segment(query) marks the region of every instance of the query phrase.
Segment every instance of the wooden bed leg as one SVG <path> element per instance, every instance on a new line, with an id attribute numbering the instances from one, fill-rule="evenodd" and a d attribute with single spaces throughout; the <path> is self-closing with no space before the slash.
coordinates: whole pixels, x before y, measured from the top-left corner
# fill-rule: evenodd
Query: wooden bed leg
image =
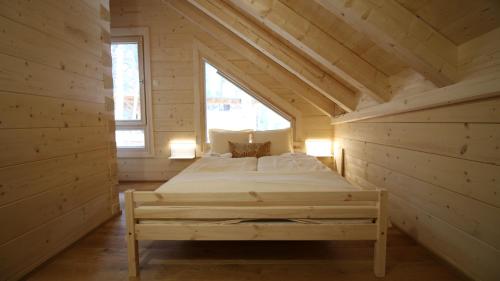
<path id="1" fill-rule="evenodd" d="M 138 241 L 136 240 L 135 233 L 134 205 L 133 198 L 133 190 L 127 190 L 125 193 L 125 209 L 127 232 L 127 237 L 128 259 L 128 264 L 129 276 L 133 277 L 138 276 L 139 261 L 138 250 Z"/>
<path id="2" fill-rule="evenodd" d="M 386 270 L 386 252 L 387 230 L 387 200 L 388 195 L 386 190 L 381 190 L 379 194 L 378 210 L 377 227 L 377 240 L 375 241 L 374 252 L 374 272 L 375 276 L 380 277 L 384 277 Z"/>

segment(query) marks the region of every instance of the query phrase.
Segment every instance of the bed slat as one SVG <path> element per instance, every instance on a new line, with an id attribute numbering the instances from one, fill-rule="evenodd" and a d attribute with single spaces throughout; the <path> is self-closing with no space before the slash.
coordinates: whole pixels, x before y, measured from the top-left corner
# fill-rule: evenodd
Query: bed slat
<path id="1" fill-rule="evenodd" d="M 376 218 L 378 210 L 376 206 L 299 206 L 261 207 L 242 207 L 196 206 L 142 206 L 135 209 L 134 213 L 136 218 L 141 219 L 299 219 L 354 218 Z"/>
<path id="2" fill-rule="evenodd" d="M 377 224 L 307 224 L 267 223 L 257 223 L 229 224 L 225 225 L 204 223 L 200 224 L 182 224 L 136 224 L 136 238 L 139 240 L 375 240 L 377 236 Z"/>

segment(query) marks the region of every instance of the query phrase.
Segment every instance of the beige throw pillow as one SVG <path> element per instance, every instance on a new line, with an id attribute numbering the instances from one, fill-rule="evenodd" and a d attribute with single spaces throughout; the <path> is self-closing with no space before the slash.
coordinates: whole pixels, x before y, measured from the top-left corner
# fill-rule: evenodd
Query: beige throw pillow
<path id="1" fill-rule="evenodd" d="M 233 158 L 252 157 L 257 157 L 257 158 L 265 156 L 269 156 L 270 154 L 271 142 L 259 143 L 235 143 L 228 141 L 229 148 Z"/>

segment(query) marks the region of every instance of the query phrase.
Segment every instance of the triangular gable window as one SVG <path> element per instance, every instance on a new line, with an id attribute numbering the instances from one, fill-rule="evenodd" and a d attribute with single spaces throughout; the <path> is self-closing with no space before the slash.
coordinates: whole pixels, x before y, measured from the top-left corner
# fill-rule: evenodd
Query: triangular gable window
<path id="1" fill-rule="evenodd" d="M 206 123 L 207 133 L 209 129 L 243 130 L 248 129 L 261 131 L 279 129 L 290 128 L 291 122 L 278 113 L 255 98 L 247 91 L 230 80 L 227 76 L 220 72 L 213 66 L 205 61 L 205 94 L 206 116 Z"/>

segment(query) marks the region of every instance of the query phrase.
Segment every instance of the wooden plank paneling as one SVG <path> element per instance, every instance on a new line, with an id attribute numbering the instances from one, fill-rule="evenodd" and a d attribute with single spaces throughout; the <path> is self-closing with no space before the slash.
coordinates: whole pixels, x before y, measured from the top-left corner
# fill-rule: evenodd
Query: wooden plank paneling
<path id="1" fill-rule="evenodd" d="M 194 96 L 193 91 L 189 90 L 164 90 L 160 91 L 154 91 L 152 97 L 154 105 L 177 104 L 191 104 L 194 100 Z"/>
<path id="2" fill-rule="evenodd" d="M 398 173 L 418 178 L 423 181 L 475 199 L 500 208 L 500 187 L 497 182 L 500 182 L 500 166 L 486 164 L 474 161 L 466 161 L 461 159 L 433 154 L 417 151 L 348 139 L 336 134 L 336 138 L 338 145 L 344 148 L 350 155 L 387 168 Z"/>
<path id="3" fill-rule="evenodd" d="M 113 105 L 109 102 L 112 97 L 111 65 L 109 31 L 109 8 L 106 0 L 84 2 L 75 0 L 2 1 L 0 13 L 0 107 L 0 221 L 4 224 L 0 236 L 0 280 L 17 280 L 94 228 L 119 210 L 118 195 L 114 186 L 116 182 Z"/>
<path id="4" fill-rule="evenodd" d="M 384 51 L 382 47 L 375 44 L 365 36 L 358 32 L 343 20 L 325 9 L 314 1 L 292 0 L 279 0 L 297 13 L 306 18 L 313 24 L 340 42 L 345 46 L 354 52 L 389 76 L 396 74 L 403 70 L 407 66 L 392 54 Z"/>
<path id="5" fill-rule="evenodd" d="M 366 119 L 398 114 L 407 112 L 439 107 L 453 104 L 466 102 L 488 98 L 497 97 L 500 92 L 500 81 L 498 73 L 492 72 L 473 79 L 468 80 L 445 87 L 421 92 L 416 92 L 380 105 L 367 107 L 354 112 L 348 113 L 342 116 L 333 119 L 331 124 L 338 124 L 346 122 L 352 122 Z"/>
<path id="6" fill-rule="evenodd" d="M 34 2 L 24 0 L 22 1 L 14 1 L 2 0 L 1 4 L 3 8 L 0 12 L 1 15 L 11 20 L 28 27 L 45 33 L 53 37 L 58 38 L 80 48 L 82 52 L 88 53 L 100 57 L 101 38 L 100 28 L 97 24 L 97 21 L 90 21 L 80 22 L 78 17 L 69 16 L 70 14 L 68 8 L 56 9 L 45 2 L 38 1 Z"/>
<path id="7" fill-rule="evenodd" d="M 350 139 L 360 140 L 375 143 L 407 148 L 414 150 L 472 160 L 500 165 L 500 125 L 496 124 L 468 123 L 355 123 L 348 123 L 339 125 L 335 127 L 339 135 L 348 135 Z"/>
<path id="8" fill-rule="evenodd" d="M 497 28 L 475 39 L 461 45 L 458 50 L 459 58 L 460 74 L 464 80 L 494 72 L 500 72 L 500 28 Z"/>
<path id="9" fill-rule="evenodd" d="M 99 174 L 95 174 L 66 185 L 61 186 L 35 196 L 14 202 L 0 208 L 0 223 L 10 226 L 3 230 L 0 235 L 0 245 L 33 229 L 84 204 L 88 201 L 102 194 L 108 194 L 108 189 L 104 187 L 110 185 L 109 178 L 105 170 Z M 15 213 L 15 216 L 11 215 Z"/>
<path id="10" fill-rule="evenodd" d="M 362 186 L 374 186 L 388 188 L 390 195 L 390 214 L 394 223 L 429 248 L 474 279 L 483 280 L 496 280 L 500 272 L 492 264 L 500 257 L 500 234 L 497 227 L 500 223 L 500 202 L 498 181 L 500 153 L 499 149 L 500 137 L 497 133 L 500 129 L 500 122 L 498 116 L 498 98 L 481 100 L 394 115 L 334 126 L 336 146 L 346 149 L 346 177 Z M 467 88 L 460 90 L 458 85 L 456 89 L 467 93 Z M 477 88 L 483 87 L 478 83 Z"/>
<path id="11" fill-rule="evenodd" d="M 153 81 L 152 86 L 153 91 L 162 90 L 192 90 L 193 88 L 193 77 L 191 76 L 176 76 L 174 77 L 170 76 L 162 77 L 158 77 L 152 76 Z"/>
<path id="12" fill-rule="evenodd" d="M 436 30 L 451 40 L 458 45 L 463 44 L 499 26 L 500 24 L 500 3 L 497 1 L 486 0 L 466 1 L 456 1 L 452 0 L 432 1 L 396 0 L 398 2 L 415 15 L 429 24 Z"/>
<path id="13" fill-rule="evenodd" d="M 365 179 L 374 185 L 386 189 L 393 194 L 414 205 L 424 209 L 430 214 L 471 235 L 500 250 L 500 229 L 497 227 L 500 223 L 500 208 L 482 203 L 465 195 L 458 194 L 428 183 L 422 181 L 411 176 L 401 174 L 373 163 L 360 160 L 362 166 L 360 168 Z M 347 152 L 345 159 L 349 163 L 352 158 Z"/>
<path id="14" fill-rule="evenodd" d="M 106 171 L 108 168 L 107 162 L 101 160 L 108 156 L 106 149 L 101 149 L 84 153 L 77 153 L 61 157 L 58 157 L 47 160 L 31 162 L 25 164 L 6 167 L 7 168 L 0 168 L 0 206 L 25 198 L 29 197 L 48 190 L 64 185 L 74 184 L 83 179 L 91 176 L 100 171 Z"/>
<path id="15" fill-rule="evenodd" d="M 494 97 L 492 98 L 472 101 L 467 103 L 460 103 L 444 107 L 437 107 L 431 111 L 427 110 L 415 111 L 400 114 L 362 120 L 359 122 L 380 123 L 402 122 L 409 123 L 498 123 L 500 119 L 500 97 Z"/>
<path id="16" fill-rule="evenodd" d="M 103 127 L 85 127 L 87 128 L 27 129 L 6 129 L 0 130 L 0 137 L 3 145 L 0 149 L 0 167 L 34 161 L 48 159 L 54 157 L 60 156 L 98 149 L 107 147 L 106 135 L 107 133 Z"/>
<path id="17" fill-rule="evenodd" d="M 250 0 L 240 1 L 229 1 L 235 6 L 243 10 L 271 30 L 304 52 L 315 61 L 336 75 L 341 81 L 345 81 L 359 91 L 366 93 L 379 102 L 383 102 L 390 99 L 390 89 L 387 75 L 363 59 L 336 39 L 318 27 L 300 14 L 279 1 Z"/>
<path id="18" fill-rule="evenodd" d="M 341 1 L 317 0 L 322 6 L 344 20 L 354 28 L 367 36 L 381 47 L 394 54 L 439 86 L 444 86 L 452 84 L 457 81 L 457 59 L 458 53 L 456 45 L 440 33 L 435 31 L 431 26 L 396 2 L 391 0 L 382 0 L 377 3 L 362 1 L 353 1 L 345 6 Z"/>
<path id="19" fill-rule="evenodd" d="M 63 98 L 102 103 L 104 98 L 99 94 L 103 86 L 102 81 L 67 72 L 61 69 L 57 69 L 26 60 L 14 57 L 8 55 L 0 54 L 0 61 L 3 61 L 0 65 L 0 71 L 2 74 L 0 77 L 0 90 L 5 91 Z"/>
<path id="20" fill-rule="evenodd" d="M 96 79 L 102 79 L 103 72 L 100 66 L 99 58 L 82 52 L 76 47 L 61 40 L 51 37 L 47 34 L 20 24 L 9 19 L 0 16 L 0 26 L 2 26 L 2 31 L 0 34 L 0 53 L 7 54 L 32 61 L 59 69 L 87 76 Z M 34 48 L 38 52 L 32 52 Z"/>
<path id="21" fill-rule="evenodd" d="M 478 280 L 493 281 L 497 280 L 500 275 L 500 269 L 497 262 L 500 258 L 500 251 L 497 250 L 463 232 L 457 230 L 445 222 L 430 215 L 423 209 L 413 205 L 391 194 L 389 202 L 389 211 L 392 222 L 425 246 L 429 248 L 438 255 L 473 278 Z"/>
<path id="22" fill-rule="evenodd" d="M 83 102 L 49 97 L 45 97 L 5 92 L 0 92 L 0 129 L 27 128 L 56 128 L 79 127 L 97 127 L 104 126 L 104 104 L 100 103 Z"/>
<path id="23" fill-rule="evenodd" d="M 17 280 L 40 264 L 66 247 L 106 220 L 110 217 L 109 195 L 107 194 L 98 197 L 84 205 L 71 211 L 28 233 L 13 240 L 6 244 L 0 246 L 0 275 L 7 280 Z"/>
<path id="24" fill-rule="evenodd" d="M 194 131 L 194 104 L 173 104 L 171 105 L 154 105 L 154 127 L 155 131 Z"/>

